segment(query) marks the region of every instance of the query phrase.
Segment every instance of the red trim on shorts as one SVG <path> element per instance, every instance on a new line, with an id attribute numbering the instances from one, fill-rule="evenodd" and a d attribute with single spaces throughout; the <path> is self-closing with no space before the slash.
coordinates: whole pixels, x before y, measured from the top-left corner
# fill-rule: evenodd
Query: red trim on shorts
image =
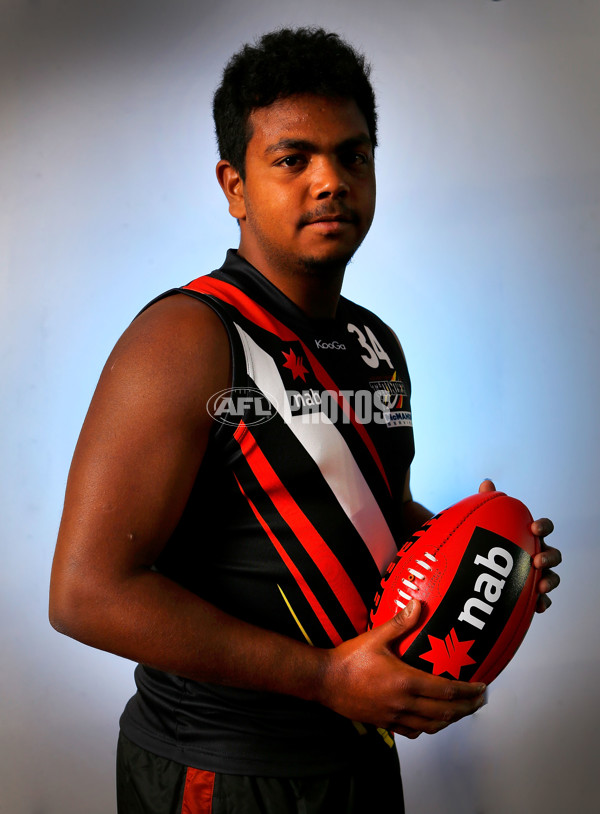
<path id="1" fill-rule="evenodd" d="M 211 814 L 215 779 L 215 773 L 213 772 L 187 767 L 181 814 Z"/>

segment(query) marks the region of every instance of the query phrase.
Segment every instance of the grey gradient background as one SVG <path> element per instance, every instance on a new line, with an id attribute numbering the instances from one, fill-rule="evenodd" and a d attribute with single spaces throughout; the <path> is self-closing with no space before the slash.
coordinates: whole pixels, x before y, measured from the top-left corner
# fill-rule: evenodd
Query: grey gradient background
<path id="1" fill-rule="evenodd" d="M 414 495 L 436 511 L 475 490 L 484 476 L 556 522 L 555 542 L 564 550 L 563 584 L 548 615 L 536 619 L 513 664 L 490 688 L 489 704 L 473 718 L 433 737 L 399 741 L 409 814 L 551 814 L 596 812 L 599 639 L 598 613 L 599 439 L 598 309 L 600 305 L 600 0 L 387 0 L 221 1 L 216 3 L 146 0 L 0 0 L 0 282 L 1 366 L 0 733 L 0 811 L 10 814 L 105 814 L 114 810 L 113 766 L 118 717 L 133 688 L 132 664 L 61 637 L 47 623 L 48 576 L 71 452 L 103 362 L 129 320 L 152 296 L 220 265 L 226 248 L 237 244 L 237 230 L 214 178 L 215 151 L 209 103 L 225 60 L 243 42 L 280 24 L 317 23 L 340 31 L 370 56 L 379 101 L 378 208 L 372 231 L 348 271 L 345 293 L 380 313 L 400 335 L 412 370 L 417 455 L 413 471 Z"/>

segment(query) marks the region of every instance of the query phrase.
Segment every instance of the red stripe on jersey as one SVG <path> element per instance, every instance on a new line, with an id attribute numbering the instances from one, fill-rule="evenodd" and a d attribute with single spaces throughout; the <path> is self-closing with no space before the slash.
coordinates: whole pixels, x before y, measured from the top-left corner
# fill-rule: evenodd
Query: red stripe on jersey
<path id="1" fill-rule="evenodd" d="M 234 434 L 249 465 L 260 484 L 272 501 L 279 513 L 295 535 L 320 571 L 342 606 L 357 633 L 364 631 L 367 611 L 365 604 L 354 584 L 335 555 L 285 487 L 260 448 L 250 430 L 245 423 L 241 421 Z"/>
<path id="2" fill-rule="evenodd" d="M 287 341 L 298 341 L 298 337 L 288 328 L 265 309 L 238 288 L 231 284 L 224 281 L 215 279 L 209 276 L 202 276 L 182 288 L 214 296 L 239 310 L 243 315 L 263 329 L 275 334 L 280 338 Z"/>
<path id="3" fill-rule="evenodd" d="M 325 389 L 336 392 L 338 404 L 350 419 L 352 424 L 368 449 L 380 472 L 390 493 L 391 489 L 382 463 L 376 449 L 363 424 L 356 421 L 355 413 L 351 406 L 339 391 L 337 386 L 315 356 L 296 334 L 242 291 L 231 284 L 208 276 L 202 276 L 182 288 L 211 295 L 235 307 L 247 318 L 260 327 L 273 333 L 281 339 L 287 341 L 297 341 L 301 344 L 315 375 Z"/>
<path id="4" fill-rule="evenodd" d="M 215 773 L 213 772 L 187 767 L 181 814 L 211 814 L 215 779 Z"/>
<path id="5" fill-rule="evenodd" d="M 334 646 L 338 645 L 342 642 L 342 638 L 337 631 L 314 594 L 297 568 L 256 507 L 252 500 L 248 497 L 236 476 L 236 482 L 258 521 L 265 531 L 292 575 L 296 581 L 301 590 Z"/>

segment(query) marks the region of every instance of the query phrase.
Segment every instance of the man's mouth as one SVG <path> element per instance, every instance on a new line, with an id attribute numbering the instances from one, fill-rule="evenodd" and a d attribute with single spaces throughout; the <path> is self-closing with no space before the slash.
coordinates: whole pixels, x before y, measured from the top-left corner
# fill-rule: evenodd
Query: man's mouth
<path id="1" fill-rule="evenodd" d="M 310 213 L 301 218 L 300 225 L 302 226 L 320 223 L 355 223 L 357 219 L 353 212 L 330 212 L 321 214 L 314 213 Z"/>

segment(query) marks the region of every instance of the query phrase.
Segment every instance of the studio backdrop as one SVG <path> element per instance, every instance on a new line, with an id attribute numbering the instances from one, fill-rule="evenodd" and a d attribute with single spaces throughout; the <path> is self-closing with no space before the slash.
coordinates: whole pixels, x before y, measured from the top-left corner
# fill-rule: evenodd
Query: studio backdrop
<path id="1" fill-rule="evenodd" d="M 412 480 L 414 496 L 435 511 L 475 491 L 485 476 L 557 525 L 553 541 L 566 555 L 552 609 L 535 620 L 517 657 L 490 689 L 489 704 L 470 720 L 415 742 L 398 738 L 409 812 L 413 814 L 591 814 L 595 809 L 600 638 L 597 610 L 600 373 L 598 367 L 600 287 L 600 3 L 596 0 L 331 0 L 195 1 L 0 0 L 0 323 L 2 327 L 0 422 L 2 426 L 0 608 L 1 640 L 0 810 L 9 814 L 103 814 L 114 811 L 114 759 L 119 715 L 133 689 L 132 664 L 61 637 L 47 622 L 48 580 L 70 458 L 100 370 L 115 341 L 141 307 L 158 294 L 218 267 L 239 236 L 214 175 L 216 155 L 210 101 L 225 62 L 241 44 L 281 24 L 317 24 L 339 32 L 369 56 L 379 105 L 378 202 L 373 228 L 347 271 L 344 293 L 380 314 L 401 338 L 411 371 L 416 448 Z"/>

